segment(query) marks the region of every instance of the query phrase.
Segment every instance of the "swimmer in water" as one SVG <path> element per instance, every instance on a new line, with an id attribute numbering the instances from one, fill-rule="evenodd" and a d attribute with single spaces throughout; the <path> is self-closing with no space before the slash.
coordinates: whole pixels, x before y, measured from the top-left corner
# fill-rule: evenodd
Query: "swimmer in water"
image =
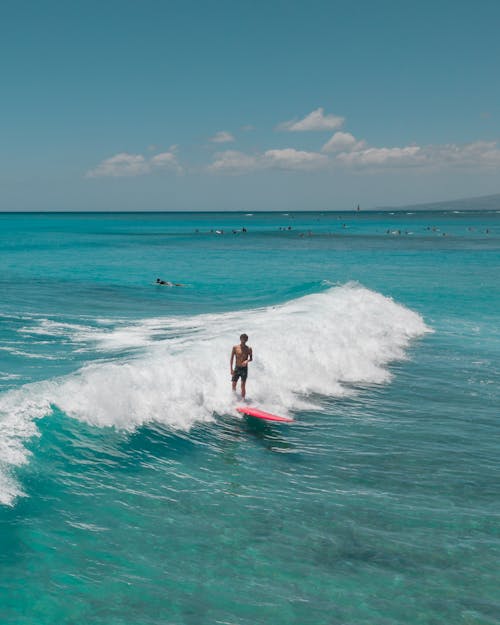
<path id="1" fill-rule="evenodd" d="M 162 280 L 159 278 L 156 279 L 156 284 L 159 285 L 173 287 L 179 287 L 186 286 L 180 283 L 175 283 L 168 281 Z"/>

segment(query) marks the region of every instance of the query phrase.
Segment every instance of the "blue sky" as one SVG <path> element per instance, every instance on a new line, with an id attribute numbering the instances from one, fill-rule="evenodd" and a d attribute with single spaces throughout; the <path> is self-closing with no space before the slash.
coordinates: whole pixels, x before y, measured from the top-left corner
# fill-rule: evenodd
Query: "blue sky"
<path id="1" fill-rule="evenodd" d="M 0 210 L 326 210 L 432 201 L 500 192 L 500 4 L 497 0 L 412 2 L 387 0 L 329 1 L 116 1 L 4 1 L 0 7 Z"/>

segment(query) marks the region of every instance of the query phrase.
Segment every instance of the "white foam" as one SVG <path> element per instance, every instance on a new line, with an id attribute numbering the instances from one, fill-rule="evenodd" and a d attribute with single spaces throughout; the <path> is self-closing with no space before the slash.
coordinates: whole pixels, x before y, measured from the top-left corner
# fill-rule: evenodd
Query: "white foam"
<path id="1" fill-rule="evenodd" d="M 62 337 L 66 337 L 74 340 L 78 340 L 74 337 L 91 336 L 94 329 L 92 326 L 86 326 L 79 324 L 66 323 L 47 319 L 39 319 L 36 325 L 30 326 L 23 326 L 17 331 L 22 334 L 47 336 Z"/>
<path id="2" fill-rule="evenodd" d="M 16 497 L 24 495 L 22 489 L 11 474 L 11 468 L 26 463 L 30 454 L 24 446 L 26 440 L 39 434 L 34 421 L 49 413 L 51 407 L 43 400 L 31 400 L 25 388 L 18 390 L 9 392 L 0 397 L 0 503 L 6 505 L 12 504 Z"/>
<path id="3" fill-rule="evenodd" d="M 6 346 L 0 346 L 0 351 L 4 351 L 14 356 L 20 356 L 24 358 L 37 359 L 53 360 L 57 358 L 56 356 L 53 356 L 41 354 L 35 354 L 27 352 L 23 350 L 18 349 Z"/>
<path id="4" fill-rule="evenodd" d="M 35 420 L 50 414 L 54 405 L 70 416 L 98 427 L 109 426 L 130 430 L 150 421 L 160 422 L 172 428 L 186 430 L 196 423 L 212 421 L 217 414 L 233 413 L 237 401 L 231 391 L 229 361 L 231 347 L 242 332 L 248 333 L 255 360 L 250 364 L 247 391 L 253 402 L 282 415 L 314 405 L 314 395 L 340 396 L 353 392 L 350 386 L 387 382 L 390 378 L 388 363 L 405 357 L 405 349 L 413 338 L 429 330 L 419 315 L 386 297 L 355 284 L 328 288 L 324 292 L 303 297 L 278 306 L 246 311 L 175 318 L 150 319 L 127 325 L 122 323 L 114 328 L 98 329 L 89 337 L 89 327 L 74 325 L 70 328 L 73 342 L 90 341 L 97 352 L 110 351 L 110 359 L 88 365 L 69 376 L 32 384 L 4 394 L 0 399 L 0 456 L 3 460 L 4 488 L 0 501 L 8 504 L 20 491 L 8 476 L 8 466 L 23 464 L 28 458 L 23 442 L 36 433 Z M 126 350 L 140 345 L 139 356 L 125 358 L 116 356 L 116 350 Z"/>
<path id="5" fill-rule="evenodd" d="M 19 374 L 8 373 L 6 372 L 0 371 L 0 380 L 4 381 L 15 380 L 13 379 L 18 379 L 22 376 Z"/>
<path id="6" fill-rule="evenodd" d="M 31 326 L 25 326 L 19 329 L 20 333 L 31 336 L 51 336 L 64 339 L 68 342 L 78 345 L 74 350 L 80 352 L 98 348 L 101 351 L 120 351 L 126 349 L 145 347 L 159 336 L 165 333 L 167 320 L 162 320 L 158 323 L 154 320 L 145 320 L 133 325 L 128 322 L 122 322 L 115 320 L 112 327 L 111 321 L 106 319 L 95 320 L 97 325 L 89 325 L 65 323 L 46 319 L 41 319 Z"/>

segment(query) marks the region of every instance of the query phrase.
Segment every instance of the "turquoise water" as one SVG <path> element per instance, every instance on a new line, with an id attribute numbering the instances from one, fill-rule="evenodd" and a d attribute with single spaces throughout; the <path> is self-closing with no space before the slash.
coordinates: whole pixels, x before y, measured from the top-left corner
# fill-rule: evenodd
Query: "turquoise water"
<path id="1" fill-rule="evenodd" d="M 101 624 L 368 625 L 496 625 L 500 622 L 499 327 L 500 213 L 391 213 L 1 214 L 0 219 L 0 620 L 3 625 Z M 254 352 L 247 388 L 250 403 L 296 419 L 293 425 L 271 425 L 240 417 L 230 388 L 229 355 L 241 332 L 248 332 Z M 185 284 L 177 288 L 155 286 L 156 277 Z"/>

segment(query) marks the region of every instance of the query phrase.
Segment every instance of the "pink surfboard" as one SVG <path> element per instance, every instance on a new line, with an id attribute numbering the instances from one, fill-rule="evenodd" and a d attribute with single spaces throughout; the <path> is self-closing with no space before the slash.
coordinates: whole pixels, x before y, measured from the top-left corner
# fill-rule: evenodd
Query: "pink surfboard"
<path id="1" fill-rule="evenodd" d="M 249 407 L 237 407 L 236 410 L 241 413 L 250 416 L 269 421 L 280 422 L 285 422 L 289 423 L 294 421 L 293 419 L 272 414 L 255 408 Z"/>

